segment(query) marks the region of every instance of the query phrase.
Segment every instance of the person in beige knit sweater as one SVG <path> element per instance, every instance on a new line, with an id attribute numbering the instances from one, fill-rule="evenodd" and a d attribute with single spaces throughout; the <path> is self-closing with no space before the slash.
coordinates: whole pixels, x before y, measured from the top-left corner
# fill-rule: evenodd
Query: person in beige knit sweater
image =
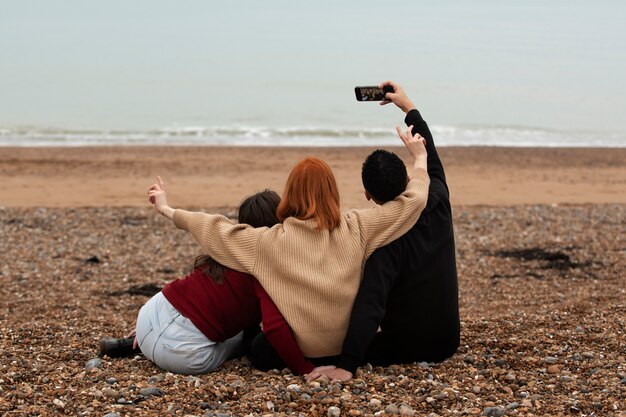
<path id="1" fill-rule="evenodd" d="M 233 222 L 224 216 L 171 208 L 167 203 L 165 191 L 161 181 L 151 186 L 148 191 L 149 199 L 157 211 L 174 222 L 177 228 L 190 232 L 206 253 L 225 266 L 255 276 L 273 300 L 294 332 L 298 344 L 306 357 L 315 358 L 339 355 L 347 329 L 351 310 L 359 285 L 364 262 L 374 250 L 393 241 L 404 234 L 415 224 L 426 204 L 430 180 L 425 168 L 427 158 L 424 139 L 418 134 L 412 135 L 410 126 L 406 132 L 397 127 L 397 132 L 414 160 L 405 191 L 392 201 L 367 209 L 340 212 L 337 184 L 330 168 L 325 162 L 316 158 L 306 158 L 296 165 L 289 176 L 277 214 L 282 223 L 270 228 L 266 227 L 257 228 Z"/>

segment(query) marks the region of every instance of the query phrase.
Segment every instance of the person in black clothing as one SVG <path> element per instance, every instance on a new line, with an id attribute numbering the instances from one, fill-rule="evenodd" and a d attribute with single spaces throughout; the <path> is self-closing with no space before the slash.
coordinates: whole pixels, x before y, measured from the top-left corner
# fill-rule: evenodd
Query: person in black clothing
<path id="1" fill-rule="evenodd" d="M 362 281 L 352 311 L 349 327 L 336 368 L 330 367 L 317 368 L 305 377 L 310 381 L 324 374 L 332 380 L 350 380 L 359 365 L 367 363 L 384 366 L 398 363 L 425 362 L 440 362 L 454 354 L 460 343 L 460 325 L 458 305 L 458 290 L 452 215 L 445 174 L 428 126 L 404 91 L 398 84 L 388 81 L 380 86 L 391 85 L 394 89 L 381 104 L 393 103 L 406 113 L 405 123 L 413 127 L 412 134 L 418 133 L 426 139 L 430 185 L 427 205 L 414 227 L 401 238 L 375 251 L 366 262 Z M 407 183 L 406 170 L 402 161 L 393 153 L 379 150 L 369 155 L 363 166 L 362 176 L 367 198 L 381 204 L 394 198 L 403 191 Z"/>

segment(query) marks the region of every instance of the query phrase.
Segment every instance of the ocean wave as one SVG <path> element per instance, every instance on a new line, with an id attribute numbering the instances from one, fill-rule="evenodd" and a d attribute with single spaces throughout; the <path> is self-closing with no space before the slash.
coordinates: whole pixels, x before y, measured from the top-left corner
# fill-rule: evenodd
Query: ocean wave
<path id="1" fill-rule="evenodd" d="M 314 126 L 274 127 L 246 126 L 219 126 L 215 127 L 195 126 L 180 126 L 141 130 L 58 129 L 51 128 L 23 127 L 0 127 L 0 146 L 36 147 L 41 146 L 109 146 L 113 145 L 130 146 L 331 146 L 387 146 L 400 145 L 394 130 L 386 128 L 326 127 Z M 568 131 L 510 126 L 449 126 L 433 125 L 431 129 L 438 146 L 499 146 L 578 147 L 626 147 L 626 133 L 616 133 Z"/>

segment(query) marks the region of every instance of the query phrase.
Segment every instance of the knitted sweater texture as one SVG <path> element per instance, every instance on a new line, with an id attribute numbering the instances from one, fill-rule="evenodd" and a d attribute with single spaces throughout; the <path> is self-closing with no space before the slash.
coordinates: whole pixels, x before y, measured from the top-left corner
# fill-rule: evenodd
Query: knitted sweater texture
<path id="1" fill-rule="evenodd" d="M 268 293 L 288 322 L 304 355 L 311 358 L 337 355 L 341 352 L 342 344 L 348 325 L 352 306 L 359 287 L 364 262 L 374 250 L 402 236 L 415 224 L 426 204 L 430 179 L 424 169 L 415 170 L 404 192 L 395 199 L 382 205 L 362 210 L 350 210 L 342 214 L 340 225 L 331 231 L 317 229 L 316 219 L 302 220 L 290 218 L 271 228 L 255 228 L 242 224 L 235 224 L 225 216 L 179 210 L 173 214 L 176 227 L 190 232 L 206 253 L 227 267 L 254 275 Z"/>

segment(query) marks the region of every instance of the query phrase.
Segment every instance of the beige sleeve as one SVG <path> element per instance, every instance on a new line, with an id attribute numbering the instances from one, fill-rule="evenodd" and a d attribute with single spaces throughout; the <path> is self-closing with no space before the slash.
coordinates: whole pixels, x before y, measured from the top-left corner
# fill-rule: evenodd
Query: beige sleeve
<path id="1" fill-rule="evenodd" d="M 198 212 L 193 212 L 177 209 L 174 213 L 174 224 L 180 229 L 189 231 L 201 246 L 204 252 L 226 267 L 246 273 L 253 274 L 256 260 L 258 242 L 263 232 L 269 228 L 256 228 L 243 224 L 236 224 L 222 215 L 215 215 Z"/>
<path id="2" fill-rule="evenodd" d="M 393 200 L 372 208 L 360 210 L 352 210 L 347 214 L 356 218 L 361 234 L 361 241 L 364 246 L 366 257 L 369 257 L 374 250 L 395 240 L 410 230 L 415 224 L 426 205 L 430 180 L 426 170 L 418 169 L 413 172 L 413 177 L 408 183 L 405 191 Z"/>

